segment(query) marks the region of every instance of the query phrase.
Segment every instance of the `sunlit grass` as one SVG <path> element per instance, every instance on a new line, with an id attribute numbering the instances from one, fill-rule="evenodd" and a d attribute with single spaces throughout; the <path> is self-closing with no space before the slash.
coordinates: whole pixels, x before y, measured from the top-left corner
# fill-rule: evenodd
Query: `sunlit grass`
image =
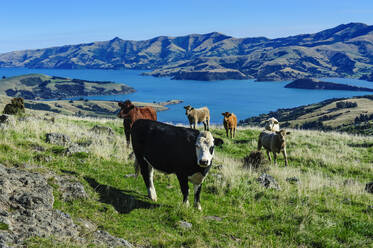
<path id="1" fill-rule="evenodd" d="M 347 134 L 292 130 L 287 141 L 289 161 L 289 166 L 285 168 L 282 154 L 278 158 L 278 165 L 266 164 L 268 174 L 275 178 L 281 189 L 277 190 L 263 188 L 256 180 L 264 171 L 242 168 L 242 158 L 257 148 L 257 138 L 261 129 L 248 127 L 238 129 L 236 138 L 232 140 L 225 137 L 225 131 L 219 126 L 212 127 L 213 135 L 224 139 L 225 143 L 222 148 L 217 148 L 213 167 L 204 183 L 201 196 L 202 212 L 183 206 L 181 202 L 182 197 L 176 177 L 156 172 L 154 179 L 158 197 L 158 207 L 147 199 L 145 186 L 141 177 L 135 178 L 129 175 L 134 173 L 133 159 L 129 158 L 131 151 L 126 145 L 121 120 L 73 117 L 57 115 L 54 123 L 44 119 L 44 113 L 32 112 L 22 122 L 15 116 L 8 125 L 2 125 L 0 129 L 0 162 L 8 166 L 15 166 L 41 173 L 52 171 L 57 174 L 63 174 L 67 171 L 76 173 L 76 177 L 85 187 L 89 195 L 89 199 L 70 202 L 63 202 L 56 187 L 54 207 L 70 214 L 74 220 L 86 219 L 93 223 L 100 229 L 127 240 L 137 246 L 154 247 L 346 247 L 356 246 L 367 247 L 373 242 L 373 196 L 364 190 L 365 184 L 373 180 L 373 148 L 361 144 L 373 144 L 373 138 L 366 136 L 355 136 Z M 73 143 L 86 143 L 87 154 L 64 155 L 64 147 L 45 143 L 45 135 L 50 132 L 56 132 L 68 135 Z M 29 246 L 37 247 L 37 243 L 49 245 L 53 243 L 54 237 L 47 238 L 35 238 L 29 241 Z M 96 133 L 90 130 L 95 124 L 112 128 L 115 134 Z M 181 220 L 192 223 L 192 228 L 187 230 L 181 229 L 177 223 Z M 54 247 L 74 246 L 70 243 L 56 243 Z M 296 177 L 299 181 L 293 184 L 286 181 L 290 177 Z M 190 185 L 190 197 L 192 202 L 193 192 L 192 185 Z M 154 208 L 143 208 L 141 204 L 152 205 Z M 222 218 L 218 221 L 207 217 L 214 216 Z M 137 201 L 128 201 L 130 197 Z M 36 149 L 37 145 L 44 149 Z"/>

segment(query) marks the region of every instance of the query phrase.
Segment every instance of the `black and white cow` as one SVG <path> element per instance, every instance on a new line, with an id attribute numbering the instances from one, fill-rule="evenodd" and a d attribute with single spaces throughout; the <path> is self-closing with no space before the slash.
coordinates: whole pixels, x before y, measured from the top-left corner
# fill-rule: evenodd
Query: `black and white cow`
<path id="1" fill-rule="evenodd" d="M 214 154 L 214 145 L 223 145 L 222 139 L 214 139 L 210 132 L 206 131 L 200 131 L 188 128 L 174 126 L 150 120 L 140 119 L 133 124 L 131 131 L 132 145 L 136 157 L 135 166 L 141 173 L 148 191 L 148 195 L 153 201 L 157 201 L 157 197 L 153 182 L 153 168 L 169 174 L 172 173 L 177 175 L 183 196 L 183 202 L 189 206 L 188 197 L 189 190 L 188 181 L 194 183 L 194 206 L 201 211 L 200 198 L 201 186 L 207 174 L 211 167 Z"/>

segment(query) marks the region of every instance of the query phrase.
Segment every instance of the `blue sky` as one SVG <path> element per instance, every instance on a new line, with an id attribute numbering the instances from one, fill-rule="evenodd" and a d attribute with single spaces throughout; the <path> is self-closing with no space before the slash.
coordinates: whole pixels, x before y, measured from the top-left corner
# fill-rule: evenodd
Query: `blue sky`
<path id="1" fill-rule="evenodd" d="M 18 50 L 42 48 L 63 45 L 84 43 L 111 39 L 117 36 L 123 39 L 142 40 L 162 35 L 177 36 L 193 33 L 206 33 L 215 31 L 236 37 L 246 37 L 265 36 L 269 38 L 282 37 L 304 33 L 312 33 L 344 23 L 355 22 L 362 22 L 373 26 L 373 0 L 314 0 L 310 1 L 298 0 L 263 0 L 257 1 L 245 0 L 191 0 L 187 1 L 179 0 L 91 0 L 87 1 L 55 0 L 5 0 L 0 3 L 1 10 L 0 15 L 1 30 L 0 43 L 0 53 Z"/>

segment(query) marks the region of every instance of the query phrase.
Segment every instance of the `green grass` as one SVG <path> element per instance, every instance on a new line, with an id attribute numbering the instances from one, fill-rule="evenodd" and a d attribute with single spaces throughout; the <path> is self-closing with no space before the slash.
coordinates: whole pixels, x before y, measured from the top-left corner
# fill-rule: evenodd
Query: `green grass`
<path id="1" fill-rule="evenodd" d="M 147 199 L 145 185 L 142 178 L 124 177 L 134 173 L 133 160 L 127 158 L 131 151 L 127 150 L 121 120 L 113 120 L 59 116 L 53 125 L 34 114 L 34 118 L 27 122 L 14 121 L 14 123 L 0 130 L 0 162 L 8 166 L 18 166 L 27 169 L 27 164 L 35 165 L 32 170 L 42 173 L 51 170 L 58 174 L 74 172 L 89 194 L 88 199 L 64 202 L 52 177 L 47 182 L 53 187 L 55 200 L 54 207 L 68 213 L 76 221 L 81 218 L 94 223 L 100 230 L 104 230 L 115 236 L 123 238 L 137 246 L 156 247 L 370 247 L 373 241 L 373 196 L 364 191 L 365 183 L 373 181 L 373 147 L 357 146 L 364 143 L 373 143 L 373 137 L 357 136 L 343 134 L 293 130 L 288 139 L 289 166 L 285 168 L 282 154 L 278 159 L 278 166 L 270 165 L 267 173 L 273 176 L 279 183 L 281 190 L 265 189 L 255 180 L 262 172 L 242 168 L 241 159 L 255 149 L 260 129 L 256 128 L 239 129 L 234 140 L 225 138 L 225 131 L 219 127 L 213 128 L 212 133 L 216 136 L 224 139 L 225 143 L 221 148 L 217 148 L 214 166 L 203 184 L 201 198 L 202 212 L 181 205 L 182 197 L 176 176 L 156 172 L 154 180 L 159 202 L 154 203 Z M 64 147 L 56 146 L 45 143 L 46 132 L 61 132 L 70 136 L 73 142 L 90 139 L 93 143 L 87 147 L 88 154 L 63 155 Z M 27 242 L 28 247 L 51 247 L 74 246 L 74 243 L 58 242 L 54 245 L 54 237 L 43 238 L 35 237 Z M 93 133 L 88 130 L 97 124 L 113 128 L 115 132 L 113 137 Z M 180 228 L 178 222 L 182 220 L 192 223 L 192 228 L 187 230 Z M 299 177 L 299 183 L 291 184 L 287 182 L 286 177 Z M 221 221 L 207 219 L 208 215 L 220 217 Z M 191 184 L 190 191 L 190 202 L 194 198 Z M 36 145 L 43 147 L 42 151 L 33 150 Z"/>

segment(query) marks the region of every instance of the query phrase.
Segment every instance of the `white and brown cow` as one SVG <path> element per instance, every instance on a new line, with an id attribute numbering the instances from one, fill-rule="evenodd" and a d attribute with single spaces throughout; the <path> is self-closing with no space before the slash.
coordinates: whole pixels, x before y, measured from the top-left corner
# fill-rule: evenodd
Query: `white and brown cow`
<path id="1" fill-rule="evenodd" d="M 168 174 L 175 173 L 178 179 L 183 196 L 183 202 L 189 206 L 188 197 L 189 190 L 188 181 L 194 184 L 194 206 L 201 211 L 200 198 L 201 186 L 207 174 L 211 167 L 214 154 L 214 145 L 220 145 L 224 142 L 220 139 L 214 139 L 210 132 L 206 131 L 200 131 L 188 128 L 174 126 L 150 120 L 140 119 L 133 124 L 131 131 L 132 145 L 136 159 L 135 166 L 140 170 L 148 191 L 148 195 L 152 200 L 156 201 L 157 197 L 153 182 L 153 168 Z"/>

